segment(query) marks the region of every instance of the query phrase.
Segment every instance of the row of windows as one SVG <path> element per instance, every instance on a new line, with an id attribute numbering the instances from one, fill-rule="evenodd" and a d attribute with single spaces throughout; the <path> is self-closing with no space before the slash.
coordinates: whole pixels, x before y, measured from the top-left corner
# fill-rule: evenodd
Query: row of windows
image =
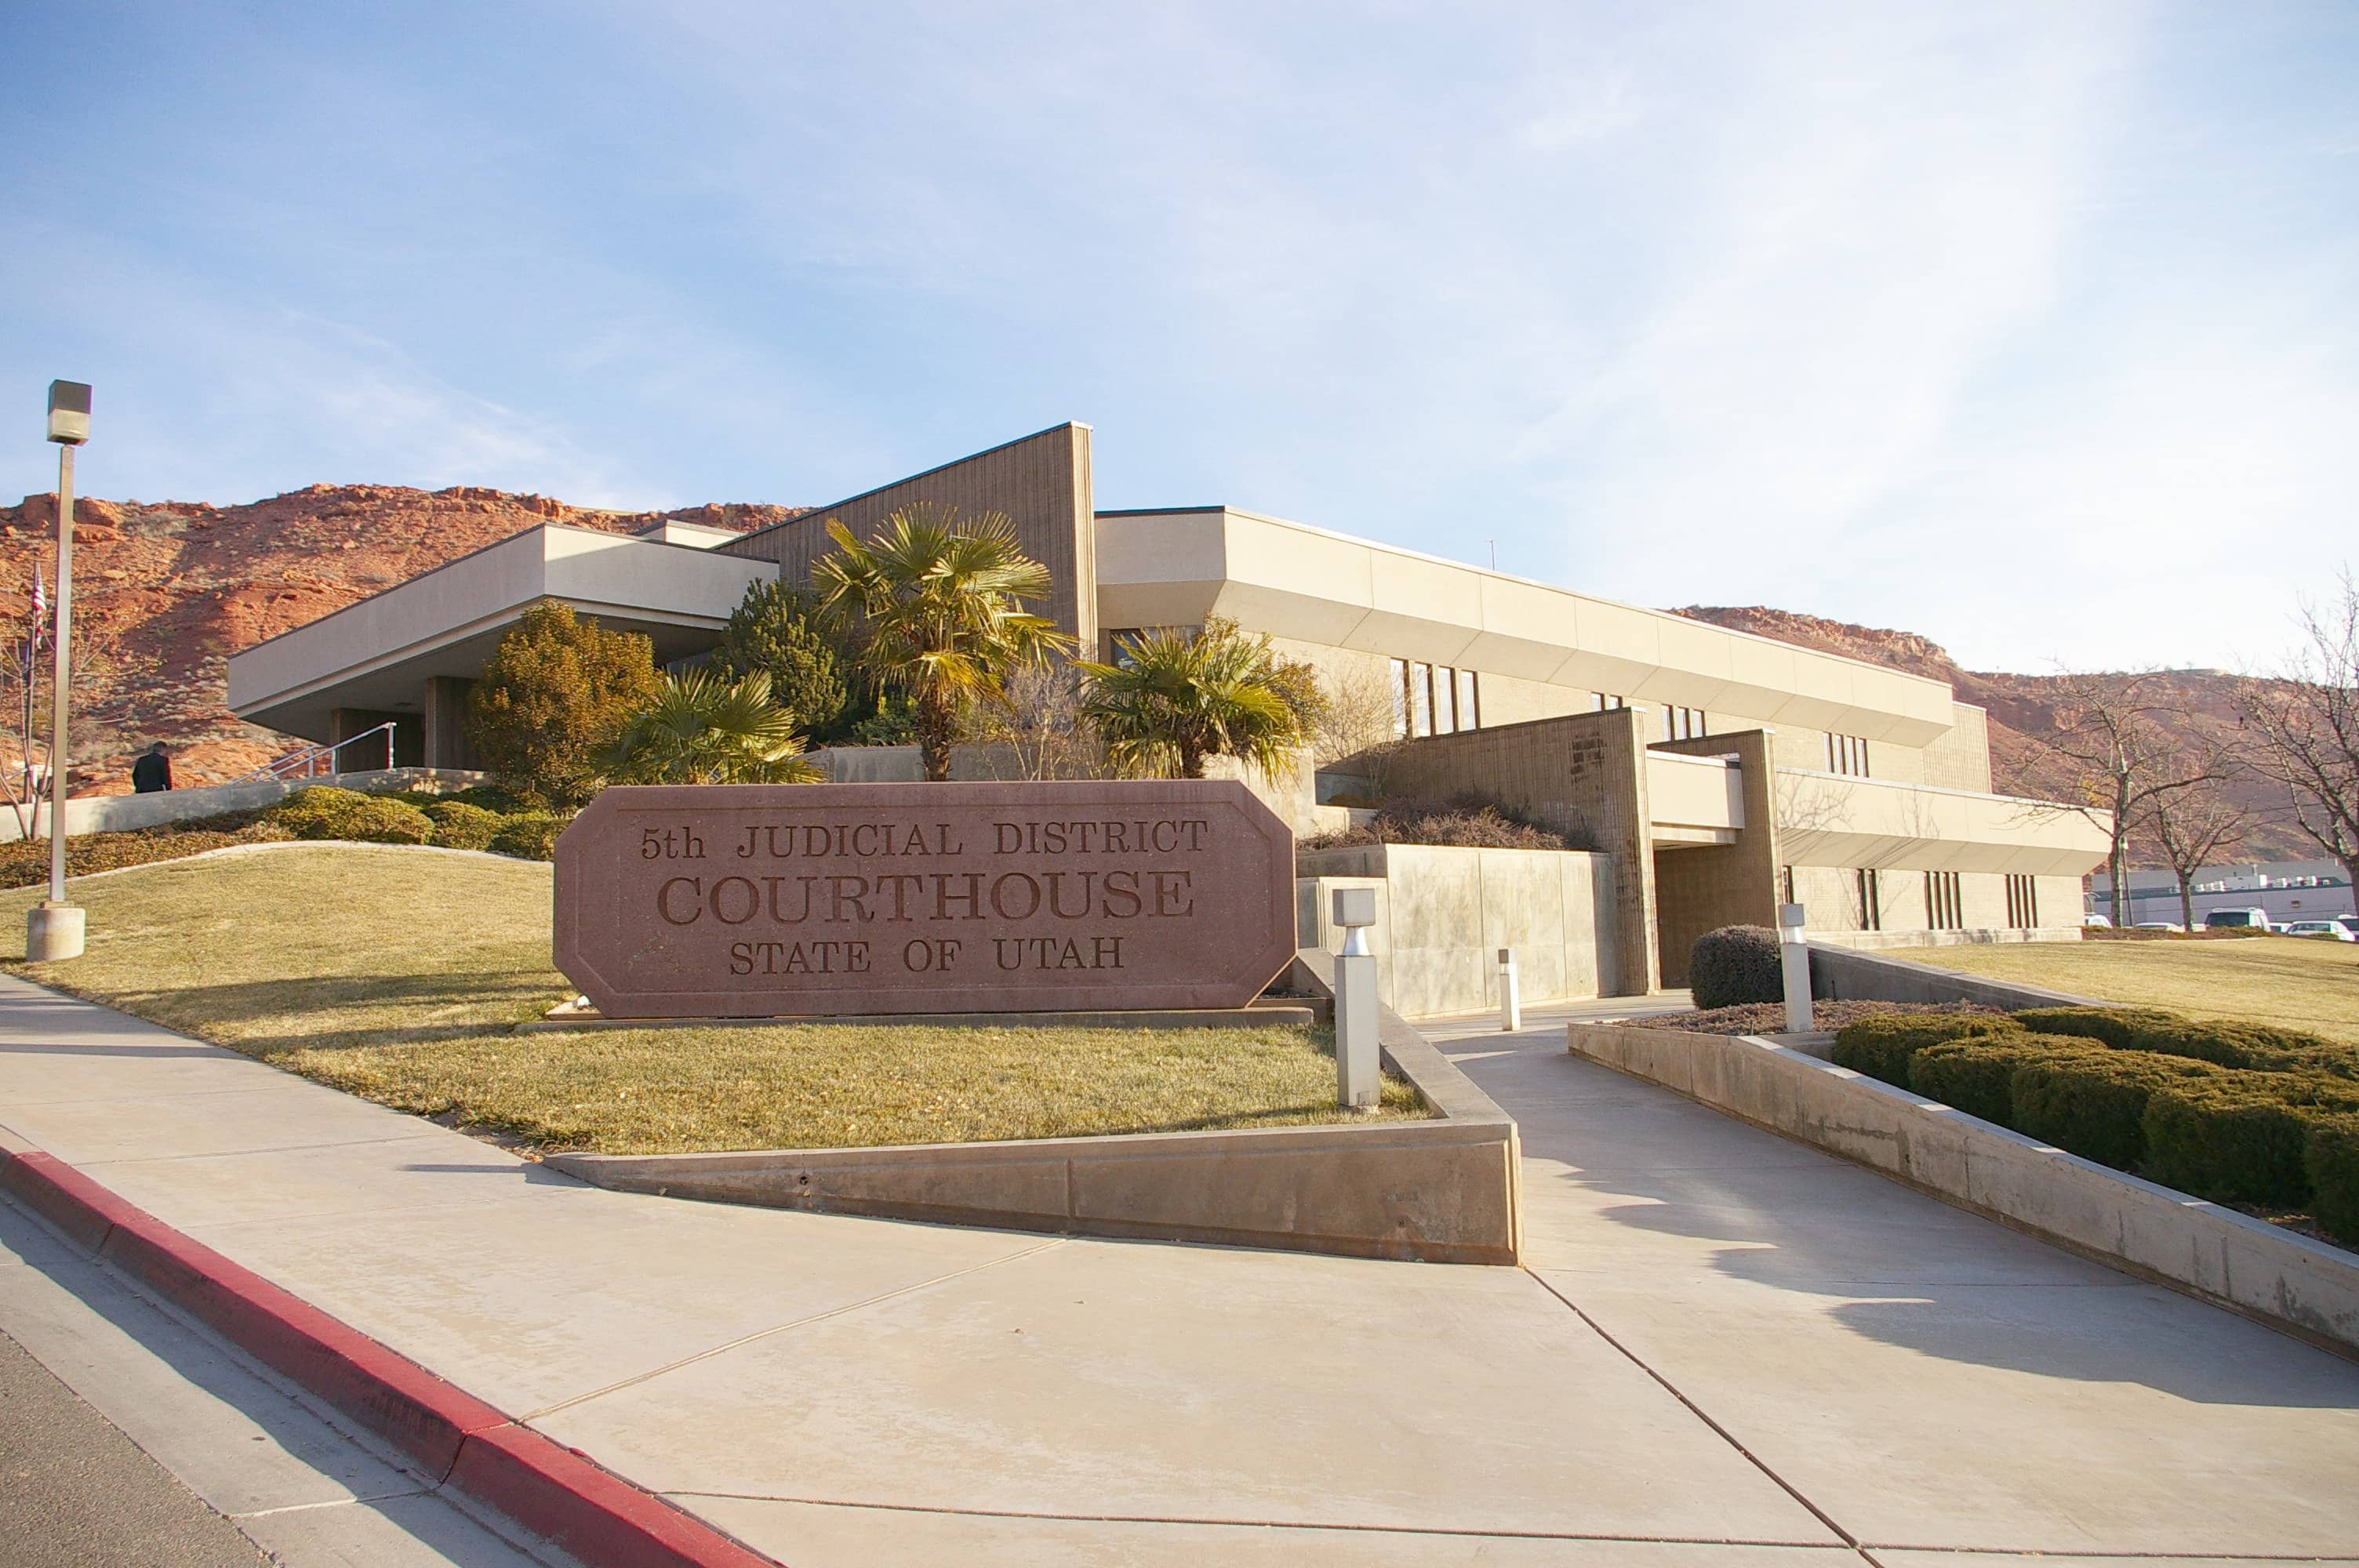
<path id="1" fill-rule="evenodd" d="M 1418 739 L 1481 728 L 1481 696 L 1478 672 L 1398 659 L 1389 660 L 1395 735 Z"/>
<path id="2" fill-rule="evenodd" d="M 1964 925 L 1960 872 L 1923 872 L 1928 929 L 1962 929 Z M 2031 875 L 2007 874 L 2006 878 L 2006 918 L 2009 928 L 2037 927 L 2038 922 L 2036 880 Z M 1855 917 L 1862 931 L 1882 931 L 1880 874 L 1867 868 L 1853 871 Z M 1797 901 L 1795 869 L 1789 865 L 1782 871 L 1783 903 L 1792 903 Z"/>
<path id="3" fill-rule="evenodd" d="M 1864 777 L 1869 774 L 1868 744 L 1863 737 L 1831 733 L 1826 736 L 1827 772 Z"/>
<path id="4" fill-rule="evenodd" d="M 1667 705 L 1663 709 L 1663 740 L 1679 741 L 1698 738 L 1707 734 L 1706 714 L 1701 709 Z"/>

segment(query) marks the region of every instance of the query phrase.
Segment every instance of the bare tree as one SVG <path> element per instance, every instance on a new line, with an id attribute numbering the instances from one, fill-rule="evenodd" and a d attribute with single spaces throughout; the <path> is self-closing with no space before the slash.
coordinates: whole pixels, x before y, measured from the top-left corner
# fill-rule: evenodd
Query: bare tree
<path id="1" fill-rule="evenodd" d="M 1052 667 L 1022 666 L 1006 679 L 1005 706 L 994 708 L 987 735 L 1007 748 L 1016 776 L 1027 780 L 1087 778 L 1101 773 L 1101 751 L 1095 736 L 1082 716 L 1077 676 L 1071 667 L 1060 664 Z"/>
<path id="2" fill-rule="evenodd" d="M 2254 826 L 2254 813 L 2230 796 L 2216 779 L 2204 778 L 2180 791 L 2159 793 L 2148 797 L 2136 825 L 2140 835 L 2174 871 L 2184 928 L 2195 929 L 2192 881 L 2196 871 L 2240 846 Z M 2121 908 L 2122 895 L 2117 883 L 2115 909 Z"/>
<path id="3" fill-rule="evenodd" d="M 1379 666 L 1355 664 L 1321 684 L 1325 702 L 1313 725 L 1312 757 L 1321 766 L 1347 758 L 1385 752 L 1399 743 L 1397 692 Z"/>
<path id="4" fill-rule="evenodd" d="M 2247 682 L 2238 695 L 2239 722 L 2250 767 L 2286 788 L 2293 822 L 2359 885 L 2359 583 L 2346 566 L 2340 579 L 2340 596 L 2324 605 L 2305 604 L 2299 619 L 2304 640 L 2277 679 Z"/>
<path id="5" fill-rule="evenodd" d="M 2039 750 L 2034 772 L 2065 806 L 2107 827 L 2110 838 L 2108 865 L 2117 924 L 2127 903 L 2132 838 L 2155 802 L 2227 778 L 2234 767 L 2224 747 L 2188 745 L 2158 720 L 2164 714 L 2186 714 L 2164 671 L 2066 674 L 2060 676 L 2047 725 L 2029 736 Z"/>

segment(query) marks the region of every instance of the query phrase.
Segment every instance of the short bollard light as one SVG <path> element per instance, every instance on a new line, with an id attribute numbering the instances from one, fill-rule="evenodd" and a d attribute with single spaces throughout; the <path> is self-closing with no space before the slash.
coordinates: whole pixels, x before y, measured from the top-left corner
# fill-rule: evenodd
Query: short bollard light
<path id="1" fill-rule="evenodd" d="M 1778 914 L 1781 968 L 1788 1033 L 1809 1033 L 1814 1029 L 1809 949 L 1805 938 L 1805 909 L 1801 903 L 1780 903 Z"/>
<path id="2" fill-rule="evenodd" d="M 1500 981 L 1501 1032 L 1516 1032 L 1521 1029 L 1520 996 L 1517 967 L 1512 948 L 1497 948 L 1497 965 Z"/>
<path id="3" fill-rule="evenodd" d="M 1344 1108 L 1373 1111 L 1380 1106 L 1379 1013 L 1375 957 L 1366 945 L 1365 931 L 1375 923 L 1375 893 L 1373 888 L 1334 889 L 1332 901 L 1332 922 L 1343 931 L 1343 942 L 1336 959 L 1334 988 L 1338 1104 Z"/>

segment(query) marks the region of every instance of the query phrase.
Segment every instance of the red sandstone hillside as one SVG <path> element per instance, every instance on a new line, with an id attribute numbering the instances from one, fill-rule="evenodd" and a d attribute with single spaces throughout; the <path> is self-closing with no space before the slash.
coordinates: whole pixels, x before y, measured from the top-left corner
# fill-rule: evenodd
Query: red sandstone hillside
<path id="1" fill-rule="evenodd" d="M 155 739 L 175 746 L 176 773 L 182 784 L 223 782 L 295 748 L 299 742 L 238 720 L 223 706 L 228 654 L 545 521 L 626 533 L 668 518 L 742 530 L 785 519 L 800 509 L 768 505 L 710 505 L 655 514 L 582 510 L 546 498 L 468 487 L 429 492 L 395 486 L 318 486 L 245 505 L 76 500 L 76 643 L 86 645 L 87 676 L 74 682 L 87 724 L 74 748 L 82 794 L 125 791 L 131 754 Z M 55 496 L 38 495 L 0 512 L 0 621 L 10 639 L 21 638 L 36 561 L 54 591 Z"/>
<path id="2" fill-rule="evenodd" d="M 1988 710 L 1995 788 L 2052 796 L 2062 787 L 2053 778 L 2044 778 L 2037 749 L 2027 737 L 2048 728 L 2057 699 L 2058 676 L 1963 670 L 1937 644 L 1915 633 L 1861 626 L 1764 607 L 1687 607 L 1674 611 L 1680 615 L 1949 682 L 1959 699 Z M 2239 786 L 2239 797 L 2266 820 L 2240 858 L 2256 860 L 2311 860 L 2321 852 L 2285 820 L 2282 793 L 2256 780 Z M 2203 719 L 2232 725 L 2235 722 L 2234 694 L 2243 677 L 2212 670 L 2170 671 L 2165 679 L 2177 708 Z"/>

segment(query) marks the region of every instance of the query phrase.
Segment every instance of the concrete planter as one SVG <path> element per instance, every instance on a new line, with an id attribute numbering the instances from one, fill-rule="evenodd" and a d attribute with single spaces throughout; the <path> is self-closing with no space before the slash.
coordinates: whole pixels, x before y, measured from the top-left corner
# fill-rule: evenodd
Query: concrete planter
<path id="1" fill-rule="evenodd" d="M 759 1151 L 651 1156 L 563 1154 L 548 1157 L 550 1168 L 614 1189 L 773 1207 L 1076 1234 L 1221 1243 L 1407 1260 L 1514 1265 L 1520 1254 L 1520 1149 L 1515 1123 L 1416 1031 L 1387 1011 L 1379 1035 L 1386 1065 L 1408 1079 L 1438 1114 L 1430 1120 L 864 1149 Z M 1330 956 L 1304 951 L 1291 972 L 1304 991 L 1332 993 Z"/>
<path id="2" fill-rule="evenodd" d="M 1933 1195 L 2123 1270 L 2253 1316 L 2344 1356 L 2359 1360 L 2359 1257 L 2193 1197 L 2117 1172 L 1770 1041 L 1609 1024 L 1569 1024 L 1571 1052 L 1883 1173 Z"/>

